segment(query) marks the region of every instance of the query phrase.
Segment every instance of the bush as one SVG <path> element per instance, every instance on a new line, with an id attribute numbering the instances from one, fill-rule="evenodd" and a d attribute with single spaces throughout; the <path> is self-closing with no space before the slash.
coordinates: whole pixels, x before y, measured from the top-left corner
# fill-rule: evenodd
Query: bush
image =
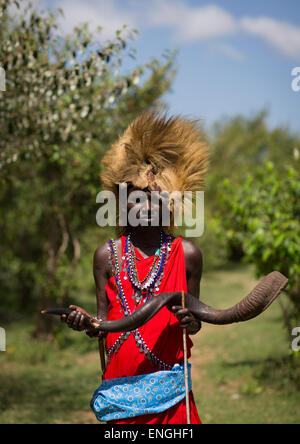
<path id="1" fill-rule="evenodd" d="M 299 325 L 300 317 L 300 170 L 299 165 L 290 166 L 282 173 L 276 170 L 272 162 L 268 162 L 253 174 L 248 174 L 247 178 L 240 186 L 232 185 L 227 179 L 224 183 L 224 188 L 220 194 L 222 210 L 218 217 L 226 242 L 231 243 L 235 241 L 241 242 L 245 255 L 245 261 L 255 264 L 257 276 L 264 275 L 274 270 L 280 271 L 289 278 L 289 284 L 286 290 L 289 301 L 288 306 L 282 306 L 285 323 L 290 333 L 293 324 Z"/>

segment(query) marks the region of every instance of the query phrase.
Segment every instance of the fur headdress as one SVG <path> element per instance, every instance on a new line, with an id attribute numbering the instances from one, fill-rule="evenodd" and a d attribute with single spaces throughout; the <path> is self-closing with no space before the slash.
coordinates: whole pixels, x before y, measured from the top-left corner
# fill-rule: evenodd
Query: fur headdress
<path id="1" fill-rule="evenodd" d="M 145 111 L 132 122 L 119 139 L 106 154 L 102 161 L 102 172 L 100 176 L 102 181 L 103 189 L 113 191 L 118 197 L 118 184 L 125 182 L 130 182 L 135 186 L 141 189 L 148 188 L 152 190 L 166 191 L 170 194 L 176 190 L 183 194 L 186 191 L 192 191 L 203 190 L 208 165 L 209 149 L 203 138 L 201 132 L 196 121 L 190 121 L 178 116 L 168 118 L 164 115 L 149 111 Z M 170 202 L 171 216 L 173 213 L 172 202 Z"/>

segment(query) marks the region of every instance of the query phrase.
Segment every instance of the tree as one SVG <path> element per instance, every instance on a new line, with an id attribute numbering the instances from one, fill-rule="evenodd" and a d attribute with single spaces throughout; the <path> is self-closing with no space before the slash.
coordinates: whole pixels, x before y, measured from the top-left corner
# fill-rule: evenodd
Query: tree
<path id="1" fill-rule="evenodd" d="M 164 64 L 156 59 L 125 74 L 119 73 L 132 33 L 127 31 L 126 26 L 121 30 L 117 30 L 115 39 L 104 44 L 99 43 L 98 36 L 89 32 L 87 25 L 76 28 L 70 38 L 57 35 L 57 13 L 38 12 L 29 5 L 22 17 L 11 19 L 11 5 L 18 2 L 10 0 L 1 0 L 0 61 L 6 72 L 7 91 L 0 93 L 0 180 L 1 184 L 0 199 L 2 211 L 1 224 L 3 236 L 0 253 L 0 288 L 4 295 L 8 292 L 17 293 L 17 303 L 21 309 L 34 308 L 66 302 L 72 286 L 72 281 L 80 255 L 80 238 L 87 228 L 95 225 L 95 199 L 100 187 L 99 176 L 102 154 L 136 115 L 146 108 L 159 106 L 159 99 L 169 87 L 175 74 L 172 67 L 174 54 L 167 54 Z M 53 322 L 37 319 L 36 334 L 52 334 Z M 146 75 L 143 84 L 138 80 Z M 133 56 L 134 52 L 130 50 L 128 56 Z"/>
<path id="2" fill-rule="evenodd" d="M 282 171 L 293 159 L 293 153 L 295 148 L 300 148 L 300 143 L 299 136 L 291 133 L 288 128 L 278 126 L 273 129 L 269 129 L 266 121 L 267 115 L 266 111 L 257 112 L 254 116 L 247 117 L 239 115 L 225 120 L 221 122 L 216 122 L 213 128 L 211 140 L 212 151 L 211 168 L 211 173 L 209 177 L 209 193 L 212 198 L 218 189 L 220 184 L 220 179 L 230 178 L 230 180 L 238 183 L 250 169 L 253 171 L 262 164 L 268 161 L 274 162 L 278 170 Z"/>
<path id="3" fill-rule="evenodd" d="M 273 129 L 269 129 L 266 121 L 267 115 L 267 111 L 262 111 L 251 117 L 240 116 L 236 116 L 221 122 L 215 123 L 213 133 L 211 140 L 212 152 L 210 173 L 208 177 L 207 196 L 206 200 L 212 215 L 220 211 L 220 201 L 216 197 L 224 179 L 228 179 L 235 187 L 239 187 L 244 182 L 244 178 L 250 169 L 253 173 L 268 161 L 274 162 L 277 171 L 285 174 L 286 169 L 293 161 L 294 150 L 300 149 L 300 140 L 298 135 L 293 133 L 287 128 L 279 126 Z M 227 255 L 230 260 L 239 262 L 244 255 L 243 244 L 243 240 L 238 227 L 236 227 L 235 236 L 227 240 Z"/>
<path id="4" fill-rule="evenodd" d="M 219 219 L 226 241 L 230 243 L 236 236 L 242 244 L 246 260 L 254 264 L 258 276 L 264 275 L 274 270 L 278 270 L 287 276 L 289 280 L 289 284 L 286 290 L 290 304 L 286 306 L 280 301 L 286 326 L 290 336 L 293 324 L 299 326 L 300 316 L 300 167 L 299 161 L 296 157 L 293 165 L 287 167 L 283 173 L 279 171 L 272 162 L 268 162 L 259 168 L 257 172 L 249 174 L 242 184 L 238 188 L 226 179 L 221 195 L 222 214 Z"/>

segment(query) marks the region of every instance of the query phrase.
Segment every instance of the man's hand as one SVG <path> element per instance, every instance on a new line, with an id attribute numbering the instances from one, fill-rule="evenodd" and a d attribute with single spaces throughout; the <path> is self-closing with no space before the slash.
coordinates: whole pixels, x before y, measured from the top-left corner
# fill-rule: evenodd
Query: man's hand
<path id="1" fill-rule="evenodd" d="M 188 333 L 193 334 L 197 333 L 201 328 L 201 323 L 198 322 L 194 316 L 187 308 L 183 308 L 180 306 L 173 306 L 172 305 L 171 310 L 178 319 L 180 322 L 182 328 L 187 328 L 188 332 Z"/>
<path id="2" fill-rule="evenodd" d="M 89 321 L 94 317 L 91 315 L 86 311 L 82 308 L 74 305 L 70 305 L 69 307 L 72 311 L 68 316 L 66 315 L 62 315 L 61 318 L 62 322 L 68 323 L 67 324 L 69 328 L 71 328 L 76 331 L 80 331 L 87 330 L 89 331 L 94 329 L 94 327 L 90 326 L 89 325 Z"/>

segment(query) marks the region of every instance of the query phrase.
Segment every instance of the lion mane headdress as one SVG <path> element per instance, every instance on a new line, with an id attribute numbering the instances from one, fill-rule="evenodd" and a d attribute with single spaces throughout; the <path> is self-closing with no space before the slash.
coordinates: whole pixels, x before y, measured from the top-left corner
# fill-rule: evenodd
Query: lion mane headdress
<path id="1" fill-rule="evenodd" d="M 185 191 L 194 191 L 203 190 L 208 166 L 209 152 L 208 146 L 199 127 L 198 121 L 184 119 L 180 116 L 173 116 L 169 118 L 153 111 L 145 111 L 130 124 L 123 134 L 105 155 L 102 160 L 102 171 L 100 176 L 104 190 L 112 191 L 118 199 L 118 184 L 129 182 L 140 189 L 148 188 L 154 191 L 166 191 L 170 194 L 175 191 L 179 191 L 183 197 Z M 171 220 L 170 227 L 164 231 L 174 232 L 174 215 L 172 198 L 170 199 L 169 206 L 171 213 Z M 124 227 L 116 226 L 119 234 L 125 232 Z"/>

